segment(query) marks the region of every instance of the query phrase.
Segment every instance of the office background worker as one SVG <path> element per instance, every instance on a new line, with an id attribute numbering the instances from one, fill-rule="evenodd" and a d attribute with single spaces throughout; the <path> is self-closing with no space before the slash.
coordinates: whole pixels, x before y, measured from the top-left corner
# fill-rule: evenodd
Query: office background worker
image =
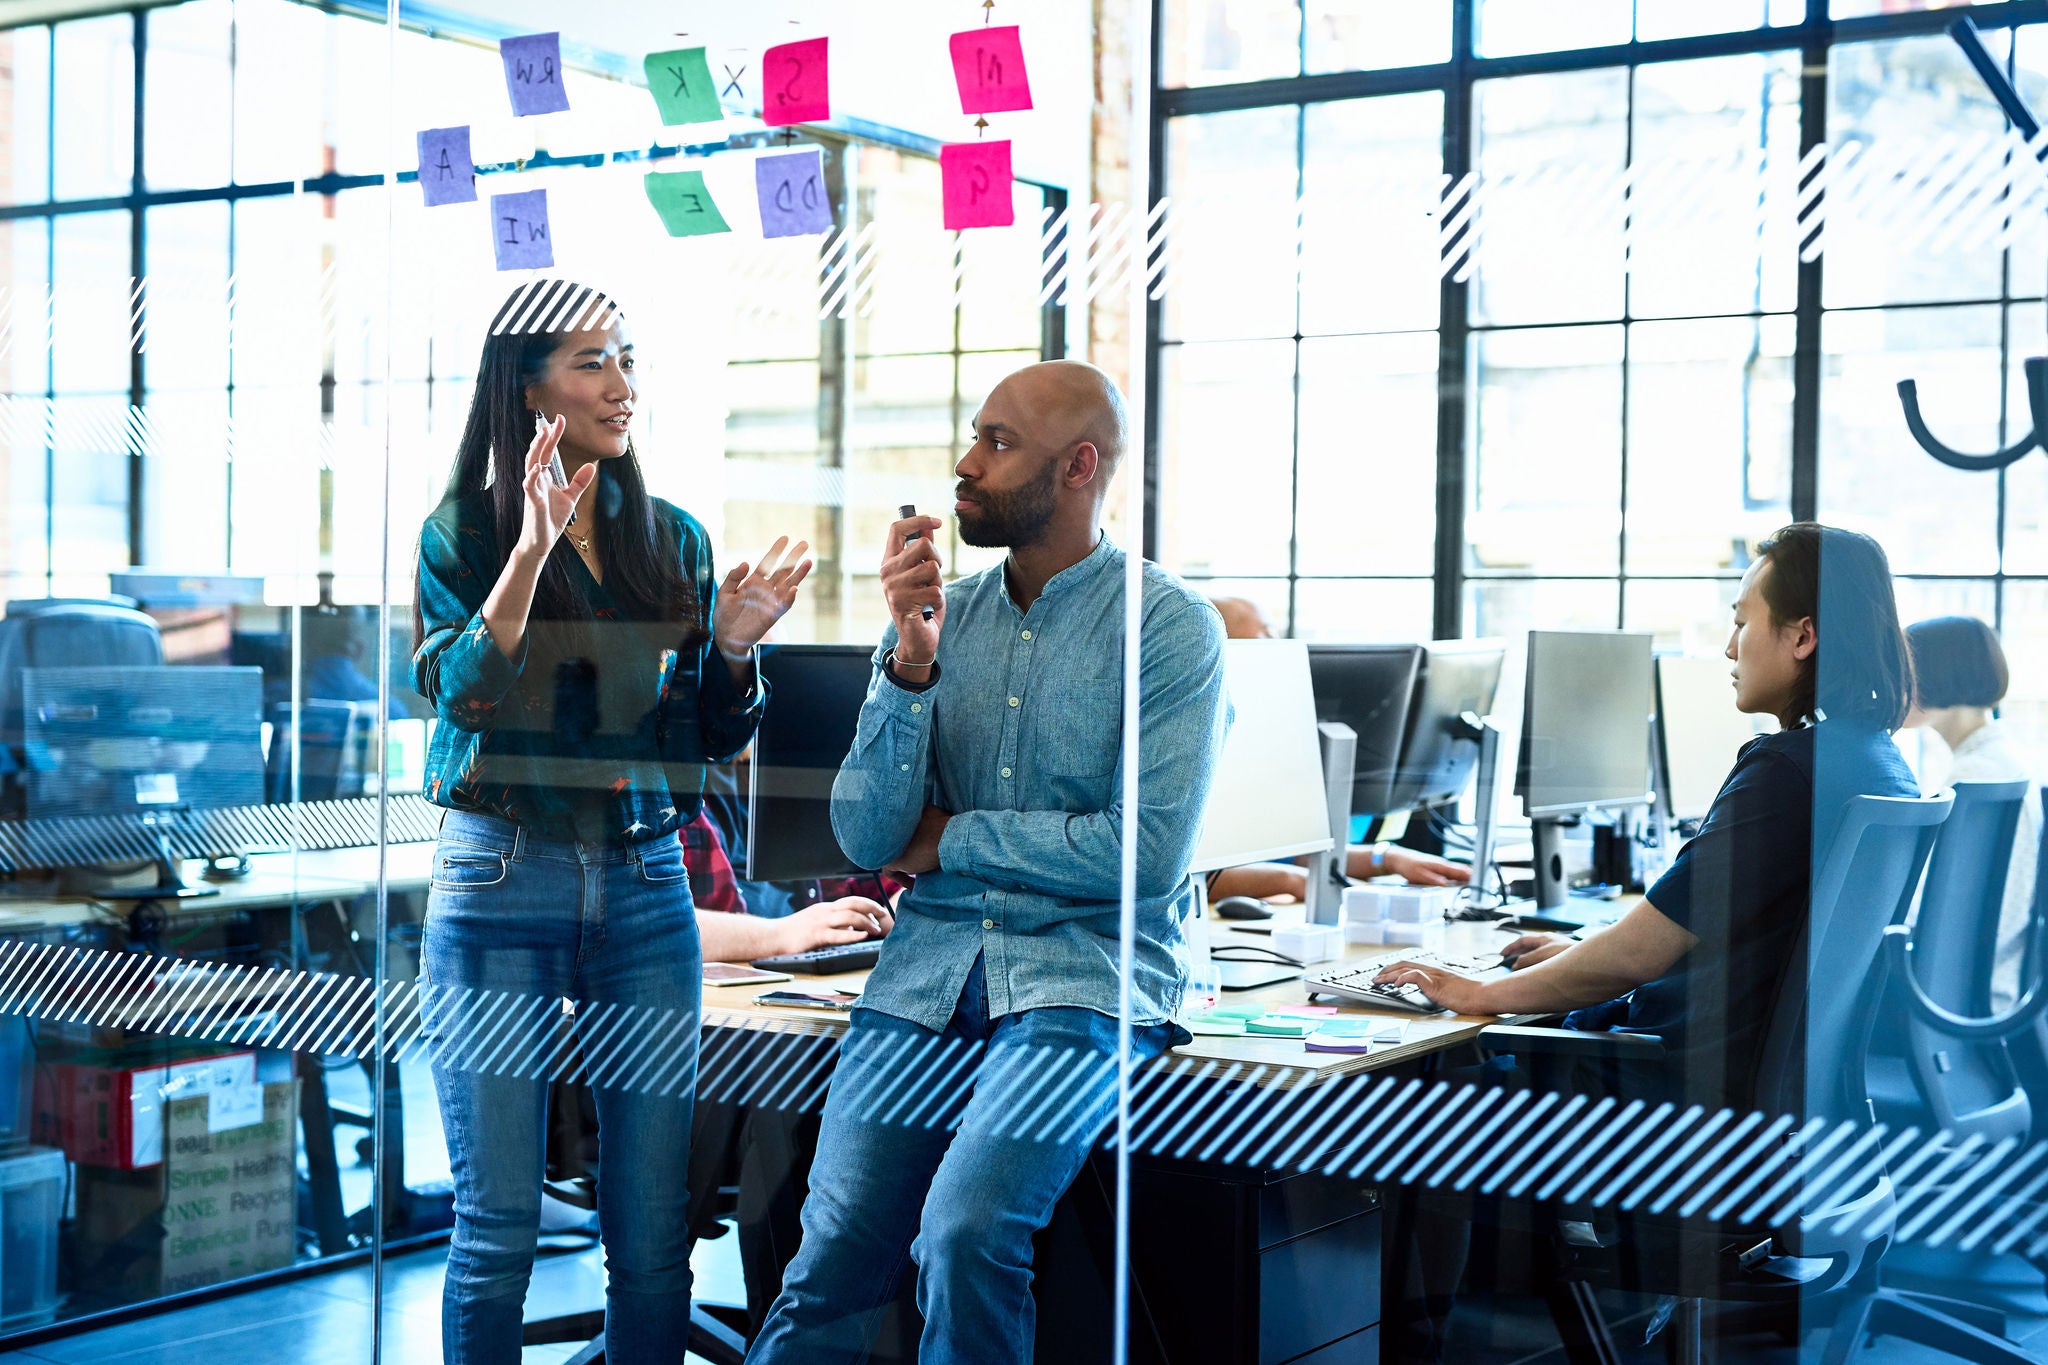
<path id="1" fill-rule="evenodd" d="M 556 1020 L 544 1009 L 515 1045 L 532 1063 L 511 1072 L 487 1068 L 460 1002 L 479 989 L 546 1003 L 559 998 L 670 1019 L 678 1062 L 662 1087 L 615 1078 L 594 1088 L 606 1165 L 597 1190 L 607 1263 L 607 1337 L 619 1360 L 681 1360 L 690 1298 L 685 1179 L 698 1023 L 701 955 L 678 828 L 697 814 L 701 763 L 732 756 L 752 735 L 765 699 L 754 677 L 753 647 L 793 601 L 810 564 L 779 541 L 758 565 L 737 564 L 717 588 L 703 528 L 684 511 L 649 495 L 628 433 L 635 396 L 633 347 L 623 317 L 607 302 L 595 327 L 558 333 L 509 326 L 523 295 L 515 291 L 492 326 L 445 500 L 420 531 L 413 683 L 439 714 L 425 786 L 446 810 L 428 903 L 422 974 L 433 983 L 428 1023 L 456 1193 L 442 1320 L 444 1357 L 453 1365 L 502 1365 L 520 1358 L 522 1308 L 539 1226 L 546 1087 L 540 1059 L 557 1049 Z M 605 1075 L 606 1053 L 595 1036 L 581 1038 L 593 1076 Z M 548 468 L 557 453 L 569 478 L 559 487 Z"/>
<path id="2" fill-rule="evenodd" d="M 1032 365 L 999 383 L 975 416 L 975 442 L 958 462 L 955 514 L 963 540 L 1009 550 L 1003 565 L 944 587 L 934 517 L 911 517 L 890 526 L 881 574 L 890 616 L 853 746 L 834 785 L 833 823 L 853 860 L 916 875 L 839 1056 L 803 1215 L 804 1239 L 751 1362 L 857 1361 L 907 1261 L 915 1259 L 924 1362 L 1025 1362 L 1035 1349 L 1031 1246 L 1110 1116 L 1118 1035 L 1120 891 L 1124 839 L 1137 841 L 1131 1047 L 1140 1060 L 1167 1047 L 1186 972 L 1175 952 L 1193 896 L 1187 872 L 1226 718 L 1220 620 L 1200 597 L 1150 564 L 1143 571 L 1138 810 L 1123 807 L 1125 555 L 1101 531 L 1102 506 L 1128 438 L 1121 394 L 1098 369 L 1070 362 Z M 879 1107 L 921 1048 L 958 1040 L 979 1059 L 939 1103 L 958 1126 L 895 1124 Z M 1084 1078 L 1056 1119 L 1034 1133 L 1013 1129 L 1032 1082 L 1056 1058 L 1062 1075 Z"/>

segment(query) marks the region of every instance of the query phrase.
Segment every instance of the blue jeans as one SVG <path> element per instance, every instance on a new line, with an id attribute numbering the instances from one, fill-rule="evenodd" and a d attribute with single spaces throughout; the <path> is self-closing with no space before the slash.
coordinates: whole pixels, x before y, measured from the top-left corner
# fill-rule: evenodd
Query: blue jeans
<path id="1" fill-rule="evenodd" d="M 907 1256 L 918 1264 L 917 1303 L 926 1322 L 918 1356 L 925 1364 L 1029 1362 L 1035 1341 L 1035 1306 L 1030 1292 L 1032 1243 L 1114 1114 L 1117 1020 L 1084 1008 L 1043 1008 L 990 1020 L 983 963 L 976 960 L 944 1034 L 873 1010 L 857 1010 L 832 1081 L 802 1217 L 803 1238 L 769 1318 L 748 1356 L 749 1365 L 808 1365 L 865 1359 L 880 1311 L 893 1299 Z M 1148 1061 L 1170 1044 L 1171 1027 L 1133 1029 L 1134 1058 Z"/>
<path id="2" fill-rule="evenodd" d="M 522 1310 L 538 1236 L 549 1079 L 578 1072 L 592 1085 L 600 1128 L 599 1218 L 607 1271 L 607 1358 L 621 1365 L 684 1361 L 691 1283 L 686 1215 L 688 1153 L 700 1029 L 701 950 L 681 847 L 673 836 L 624 847 L 544 841 L 501 819 L 451 811 L 444 820 L 427 905 L 423 962 L 425 1024 L 454 1180 L 456 1221 L 447 1266 L 443 1310 L 444 1359 L 451 1365 L 513 1365 L 521 1356 Z M 574 1019 L 564 1018 L 563 999 L 575 1001 Z"/>

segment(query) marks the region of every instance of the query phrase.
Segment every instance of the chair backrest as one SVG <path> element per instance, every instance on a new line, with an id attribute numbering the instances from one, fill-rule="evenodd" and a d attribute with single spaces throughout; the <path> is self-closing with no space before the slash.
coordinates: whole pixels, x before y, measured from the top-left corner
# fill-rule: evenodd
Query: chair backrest
<path id="1" fill-rule="evenodd" d="M 30 668 L 158 666 L 164 662 L 160 632 L 154 620 L 138 610 L 100 602 L 62 602 L 52 605 L 32 603 L 32 610 L 0 618 L 0 730 L 10 742 L 19 742 L 23 726 L 23 671 Z"/>
<path id="2" fill-rule="evenodd" d="M 2014 838 L 2024 802 L 2031 798 L 2027 781 L 1956 784 L 1952 812 L 1942 828 L 1929 864 L 1914 932 L 1913 974 L 1928 995 L 1950 1011 L 1975 1017 L 1991 1015 L 1991 977 Z M 1977 1136 L 1989 1141 L 2025 1135 L 2031 1125 L 2031 1106 L 2001 1042 L 1966 1043 L 1910 1019 L 1905 1029 L 1907 1054 L 1917 1086 L 1935 1124 L 1959 1137 Z"/>
<path id="3" fill-rule="evenodd" d="M 1785 973 L 1763 1042 L 1754 1098 L 1756 1107 L 1767 1114 L 1872 1121 L 1865 1070 L 1870 1036 L 1883 992 L 1882 935 L 1886 926 L 1903 918 L 1954 798 L 1943 794 L 1921 798 L 1856 795 L 1847 800 L 1823 865 L 1814 874 L 1805 937 Z"/>
<path id="4" fill-rule="evenodd" d="M 103 597 L 53 597 L 10 599 L 5 603 L 4 614 L 8 617 L 22 616 L 56 608 L 85 605 L 114 606 L 133 610 L 139 607 L 138 599 L 118 594 L 109 594 Z"/>

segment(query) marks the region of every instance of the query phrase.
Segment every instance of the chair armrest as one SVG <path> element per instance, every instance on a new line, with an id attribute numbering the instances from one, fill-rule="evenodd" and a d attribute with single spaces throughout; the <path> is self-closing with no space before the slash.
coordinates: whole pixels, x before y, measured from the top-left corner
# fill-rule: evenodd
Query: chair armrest
<path id="1" fill-rule="evenodd" d="M 1522 1056 L 1549 1056 L 1600 1060 L 1628 1058 L 1654 1060 L 1665 1056 L 1663 1040 L 1659 1036 L 1644 1034 L 1582 1031 L 1567 1029 L 1497 1025 L 1481 1029 L 1477 1041 L 1482 1051 L 1490 1055 L 1513 1053 Z"/>

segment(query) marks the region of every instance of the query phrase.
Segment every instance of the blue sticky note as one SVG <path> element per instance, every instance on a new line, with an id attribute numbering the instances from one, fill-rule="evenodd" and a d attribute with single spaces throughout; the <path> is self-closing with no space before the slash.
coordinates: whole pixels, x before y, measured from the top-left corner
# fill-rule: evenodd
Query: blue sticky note
<path id="1" fill-rule="evenodd" d="M 428 207 L 476 201 L 475 171 L 470 148 L 469 127 L 465 126 L 421 130 L 417 135 L 419 177 L 425 203 Z"/>
<path id="2" fill-rule="evenodd" d="M 558 32 L 549 32 L 505 39 L 499 44 L 505 77 L 515 115 L 522 116 L 559 112 L 570 108 L 563 81 Z"/>
<path id="3" fill-rule="evenodd" d="M 545 189 L 492 196 L 490 202 L 496 269 L 503 270 L 551 267 L 554 263 Z"/>
<path id="4" fill-rule="evenodd" d="M 757 188 L 764 236 L 770 238 L 823 234 L 832 228 L 834 219 L 823 181 L 821 149 L 813 148 L 801 151 L 760 157 L 756 162 Z"/>

